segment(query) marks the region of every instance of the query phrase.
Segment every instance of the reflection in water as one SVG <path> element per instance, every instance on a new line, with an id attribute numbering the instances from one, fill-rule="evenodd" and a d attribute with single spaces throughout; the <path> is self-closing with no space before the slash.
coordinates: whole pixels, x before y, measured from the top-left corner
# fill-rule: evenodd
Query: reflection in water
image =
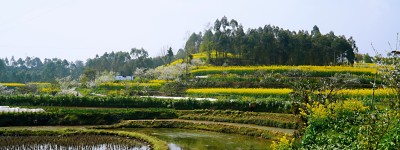
<path id="1" fill-rule="evenodd" d="M 272 141 L 260 138 L 235 134 L 227 134 L 214 132 L 195 130 L 178 129 L 152 128 L 139 128 L 135 129 L 120 129 L 126 131 L 132 131 L 144 133 L 149 135 L 154 136 L 168 142 L 170 150 L 233 150 L 256 150 L 263 149 L 261 150 L 269 149 Z"/>
<path id="2" fill-rule="evenodd" d="M 181 148 L 177 145 L 173 143 L 169 143 L 168 146 L 170 150 L 182 150 L 182 148 Z"/>

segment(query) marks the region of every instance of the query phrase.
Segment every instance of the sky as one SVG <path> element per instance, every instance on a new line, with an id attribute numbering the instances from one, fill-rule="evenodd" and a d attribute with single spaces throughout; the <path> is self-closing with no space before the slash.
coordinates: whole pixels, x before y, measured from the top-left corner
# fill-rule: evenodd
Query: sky
<path id="1" fill-rule="evenodd" d="M 348 38 L 352 36 L 359 48 L 359 52 L 375 55 L 371 43 L 379 53 L 384 54 L 388 51 L 396 49 L 397 34 L 400 30 L 400 1 L 395 0 L 259 0 L 127 0 L 16 0 L 0 0 L 0 58 L 20 57 L 59 58 L 71 61 L 88 59 L 111 51 L 128 51 L 132 48 L 143 48 L 148 51 L 150 56 L 157 56 L 162 55 L 161 50 L 171 46 L 175 52 L 184 46 L 186 40 L 192 32 L 201 32 L 210 27 L 216 20 L 225 16 L 229 19 L 236 19 L 245 29 L 262 27 L 268 24 L 293 31 L 304 30 L 311 31 L 316 24 L 324 35 L 332 30 L 336 35 L 344 35 Z"/>

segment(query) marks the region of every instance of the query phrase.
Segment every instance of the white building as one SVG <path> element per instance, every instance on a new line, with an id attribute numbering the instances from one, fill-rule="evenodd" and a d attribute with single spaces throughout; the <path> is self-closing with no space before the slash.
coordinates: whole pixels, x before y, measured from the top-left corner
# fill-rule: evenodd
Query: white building
<path id="1" fill-rule="evenodd" d="M 119 81 L 132 80 L 134 79 L 134 76 L 115 76 L 115 80 Z"/>

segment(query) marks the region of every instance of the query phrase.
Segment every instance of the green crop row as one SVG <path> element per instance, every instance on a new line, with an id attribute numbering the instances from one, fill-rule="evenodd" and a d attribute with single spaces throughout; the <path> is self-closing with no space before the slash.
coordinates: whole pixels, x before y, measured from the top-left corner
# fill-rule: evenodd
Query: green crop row
<path id="1" fill-rule="evenodd" d="M 261 99 L 257 100 L 251 99 L 247 100 L 247 99 L 240 100 L 236 99 L 228 99 L 212 101 L 206 100 L 184 99 L 161 99 L 146 97 L 87 97 L 65 96 L 0 96 L 0 105 L 19 106 L 52 106 L 75 107 L 103 107 L 126 108 L 171 108 L 179 110 L 208 109 L 224 110 L 228 109 L 233 110 L 267 112 L 281 113 L 286 112 L 287 113 L 291 111 L 291 103 L 280 99 Z"/>
<path id="2" fill-rule="evenodd" d="M 122 120 L 137 119 L 143 119 L 166 118 L 176 118 L 177 116 L 174 110 L 170 109 L 105 109 L 99 109 L 77 108 L 52 108 L 45 112 L 27 113 L 29 112 L 21 113 L 16 113 L 12 112 L 4 113 L 0 113 L 0 126 L 14 126 L 41 125 L 88 125 L 109 124 L 116 123 Z"/>

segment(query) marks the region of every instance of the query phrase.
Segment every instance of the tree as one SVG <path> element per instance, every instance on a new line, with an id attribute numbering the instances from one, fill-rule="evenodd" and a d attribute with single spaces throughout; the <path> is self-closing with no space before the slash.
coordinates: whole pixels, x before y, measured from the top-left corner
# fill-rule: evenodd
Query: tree
<path id="1" fill-rule="evenodd" d="M 78 60 L 76 61 L 73 63 L 72 62 L 70 67 L 71 71 L 71 75 L 72 79 L 76 80 L 80 78 L 78 77 L 83 73 L 85 65 L 84 65 L 83 61 Z"/>
<path id="2" fill-rule="evenodd" d="M 200 44 L 202 40 L 202 36 L 201 33 L 197 34 L 196 33 L 192 33 L 188 40 L 187 41 L 185 45 L 185 49 L 186 51 L 187 52 L 191 54 L 198 53 L 200 48 Z"/>
<path id="3" fill-rule="evenodd" d="M 311 35 L 312 37 L 316 37 L 321 36 L 320 30 L 319 29 L 317 25 L 316 24 L 313 28 L 312 32 L 311 30 Z"/>
<path id="4" fill-rule="evenodd" d="M 347 40 L 347 44 L 351 45 L 347 48 L 349 49 L 346 49 L 346 57 L 348 60 L 350 64 L 354 64 L 355 58 L 355 53 L 359 52 L 358 51 L 358 46 L 357 48 L 355 40 L 351 37 Z"/>
<path id="5" fill-rule="evenodd" d="M 90 68 L 86 68 L 83 73 L 84 76 L 88 78 L 89 81 L 94 81 L 96 78 L 97 74 L 96 70 Z"/>
<path id="6" fill-rule="evenodd" d="M 174 55 L 171 47 L 170 47 L 167 52 L 168 63 L 172 63 L 171 62 L 173 59 Z"/>
<path id="7" fill-rule="evenodd" d="M 179 49 L 174 58 L 175 59 L 184 59 L 186 54 L 185 55 L 185 51 L 183 49 Z"/>
<path id="8" fill-rule="evenodd" d="M 116 73 L 111 71 L 109 72 L 103 71 L 105 72 L 103 72 L 97 76 L 95 80 L 97 81 L 94 81 L 98 84 L 105 82 L 111 82 L 115 80 Z"/>
<path id="9" fill-rule="evenodd" d="M 372 62 L 372 58 L 373 57 L 369 56 L 368 52 L 367 54 L 364 54 L 363 57 L 363 61 L 366 63 L 372 63 L 373 61 Z"/>
<path id="10" fill-rule="evenodd" d="M 10 62 L 11 66 L 14 66 L 12 67 L 17 66 L 17 64 L 15 60 L 14 56 L 12 56 Z"/>
<path id="11" fill-rule="evenodd" d="M 17 61 L 17 65 L 20 67 L 24 66 L 25 62 L 26 61 L 22 60 L 22 58 L 19 58 Z"/>
<path id="12" fill-rule="evenodd" d="M 400 62 L 400 58 L 399 54 L 400 52 L 396 50 L 394 50 L 391 52 L 393 55 L 387 59 L 391 60 L 386 62 L 382 61 L 377 62 L 379 68 L 377 74 L 379 74 L 383 81 L 385 85 L 384 87 L 389 89 L 393 91 L 394 94 L 395 92 L 396 97 L 392 100 L 390 102 L 390 108 L 400 110 Z M 377 58 L 375 58 L 375 60 L 380 60 Z M 378 54 L 376 57 L 380 57 Z"/>
<path id="13" fill-rule="evenodd" d="M 148 57 L 148 52 L 142 48 L 141 49 L 133 48 L 132 48 L 130 53 L 133 60 L 134 59 L 144 59 Z"/>
<path id="14" fill-rule="evenodd" d="M 4 82 L 3 79 L 4 81 L 4 76 L 6 76 L 5 71 L 6 73 L 6 63 L 2 60 L 4 59 L 0 59 L 0 82 Z"/>
<path id="15" fill-rule="evenodd" d="M 74 84 L 73 79 L 72 81 L 71 76 L 66 76 L 68 77 L 60 78 L 56 78 L 56 81 L 58 85 L 59 85 L 61 90 L 64 91 L 69 89 L 70 87 L 71 89 Z"/>
<path id="16" fill-rule="evenodd" d="M 212 29 L 207 29 L 203 37 L 203 40 L 200 45 L 200 52 L 206 52 L 207 54 L 208 62 L 210 61 L 211 57 L 211 53 L 214 48 L 213 36 L 214 36 L 211 30 Z"/>
<path id="17" fill-rule="evenodd" d="M 10 63 L 7 57 L 4 59 L 5 64 L 8 66 L 10 65 Z"/>

